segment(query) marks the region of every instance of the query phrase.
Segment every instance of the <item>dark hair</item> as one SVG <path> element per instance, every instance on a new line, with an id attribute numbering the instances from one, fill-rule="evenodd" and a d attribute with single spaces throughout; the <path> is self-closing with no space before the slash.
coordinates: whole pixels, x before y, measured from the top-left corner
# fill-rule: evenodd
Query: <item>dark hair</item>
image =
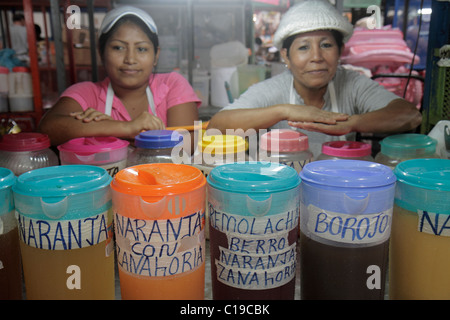
<path id="1" fill-rule="evenodd" d="M 24 20 L 24 15 L 20 13 L 16 13 L 18 14 L 14 14 L 13 17 L 13 22 L 20 21 Z"/>
<path id="2" fill-rule="evenodd" d="M 103 34 L 99 37 L 98 46 L 99 53 L 101 58 L 103 59 L 104 50 L 105 50 L 106 43 L 111 36 L 117 29 L 120 26 L 126 23 L 132 23 L 138 26 L 145 33 L 152 43 L 154 47 L 155 55 L 159 46 L 159 40 L 157 34 L 151 31 L 148 27 L 142 20 L 137 17 L 133 15 L 126 15 L 116 22 L 112 28 L 108 32 Z"/>
<path id="3" fill-rule="evenodd" d="M 340 53 L 343 46 L 343 34 L 340 32 L 336 30 L 332 30 L 326 29 L 323 31 L 327 31 L 331 32 L 331 33 L 334 38 L 339 49 L 339 53 Z M 282 48 L 288 49 L 287 50 L 287 57 L 289 57 L 289 50 L 292 44 L 295 39 L 299 34 L 295 34 L 291 36 L 290 36 L 283 41 Z"/>

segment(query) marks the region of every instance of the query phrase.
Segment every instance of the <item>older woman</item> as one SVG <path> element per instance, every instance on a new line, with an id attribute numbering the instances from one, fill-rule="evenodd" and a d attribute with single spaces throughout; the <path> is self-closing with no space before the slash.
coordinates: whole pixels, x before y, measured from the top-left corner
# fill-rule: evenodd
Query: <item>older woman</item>
<path id="1" fill-rule="evenodd" d="M 198 108 L 201 102 L 188 82 L 179 73 L 156 74 L 152 72 L 157 64 L 160 51 L 156 26 L 151 16 L 143 10 L 129 6 L 123 6 L 112 10 L 106 15 L 100 28 L 99 50 L 107 76 L 104 80 L 97 83 L 83 82 L 75 84 L 65 90 L 55 105 L 49 110 L 40 123 L 40 131 L 48 134 L 54 146 L 74 138 L 88 136 L 114 136 L 119 138 L 132 140 L 142 130 L 162 129 L 166 126 L 174 126 L 193 125 L 198 118 Z"/>
<path id="2" fill-rule="evenodd" d="M 209 128 L 215 128 L 224 132 L 228 129 L 241 129 L 294 128 L 308 134 L 311 149 L 315 157 L 319 156 L 322 142 L 339 139 L 344 140 L 354 140 L 355 132 L 368 133 L 391 133 L 412 130 L 421 123 L 421 115 L 414 105 L 386 90 L 375 82 L 363 75 L 339 66 L 339 60 L 344 44 L 352 35 L 353 27 L 328 1 L 308 0 L 295 5 L 284 15 L 274 36 L 274 43 L 280 49 L 280 53 L 288 68 L 286 72 L 252 86 L 231 105 L 225 107 L 210 120 Z"/>

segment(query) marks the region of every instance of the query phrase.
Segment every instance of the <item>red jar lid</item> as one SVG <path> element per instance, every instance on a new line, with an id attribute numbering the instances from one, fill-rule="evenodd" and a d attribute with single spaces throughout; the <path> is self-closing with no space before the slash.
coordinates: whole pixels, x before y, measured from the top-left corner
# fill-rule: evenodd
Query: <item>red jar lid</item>
<path id="1" fill-rule="evenodd" d="M 22 72 L 29 73 L 30 71 L 31 70 L 27 67 L 17 66 L 18 67 L 13 67 L 12 71 L 15 72 Z"/>
<path id="2" fill-rule="evenodd" d="M 50 140 L 46 134 L 29 132 L 22 132 L 15 134 L 10 134 L 4 135 L 0 141 L 0 150 L 9 151 L 31 151 L 42 150 L 50 147 Z"/>
<path id="3" fill-rule="evenodd" d="M 0 67 L 0 73 L 3 74 L 8 74 L 9 72 L 9 68 L 1 66 Z"/>

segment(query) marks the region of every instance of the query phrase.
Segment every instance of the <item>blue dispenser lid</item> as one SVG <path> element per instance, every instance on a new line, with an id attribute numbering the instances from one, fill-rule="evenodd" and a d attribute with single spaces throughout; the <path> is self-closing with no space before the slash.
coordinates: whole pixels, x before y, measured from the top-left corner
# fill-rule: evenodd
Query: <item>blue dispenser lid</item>
<path id="1" fill-rule="evenodd" d="M 42 219 L 77 219 L 104 211 L 106 207 L 111 206 L 111 195 L 109 186 L 112 179 L 106 170 L 100 167 L 88 165 L 65 165 L 61 166 L 46 167 L 27 172 L 19 176 L 16 183 L 13 187 L 14 196 L 16 208 L 21 214 L 33 216 Z"/>
<path id="2" fill-rule="evenodd" d="M 0 167 L 0 190 L 10 187 L 12 187 L 15 182 L 16 178 L 14 174 L 11 170 L 6 168 Z"/>
<path id="3" fill-rule="evenodd" d="M 140 148 L 151 149 L 155 149 L 172 148 L 182 143 L 183 141 L 183 136 L 179 132 L 171 130 L 149 130 L 141 133 L 135 137 L 135 146 Z"/>
<path id="4" fill-rule="evenodd" d="M 386 186 L 395 183 L 396 178 L 391 169 L 384 165 L 368 161 L 354 160 L 346 160 L 338 159 L 336 160 L 325 160 L 315 161 L 307 164 L 300 173 L 302 181 L 330 187 L 337 187 L 354 188 L 367 187 L 369 188 Z"/>
<path id="5" fill-rule="evenodd" d="M 253 193 L 259 193 L 278 192 L 288 190 L 297 187 L 300 183 L 300 179 L 295 169 L 282 164 L 274 163 L 252 162 L 246 162 L 244 163 L 232 163 L 219 166 L 212 169 L 207 178 L 208 183 L 213 187 L 217 189 L 231 192 L 248 194 Z"/>
<path id="6" fill-rule="evenodd" d="M 11 170 L 6 168 L 0 167 L 0 216 L 9 212 L 14 208 L 13 194 L 12 193 L 11 188 L 14 184 L 16 180 L 16 176 L 14 174 Z"/>
<path id="7" fill-rule="evenodd" d="M 450 159 L 417 159 L 409 160 L 399 163 L 394 170 L 398 181 L 396 187 L 395 203 L 399 206 L 413 212 L 420 210 L 442 214 L 446 214 L 450 215 Z"/>
<path id="8" fill-rule="evenodd" d="M 399 182 L 415 187 L 425 189 L 443 191 L 450 191 L 450 160 L 433 158 L 434 159 L 419 159 L 409 160 L 399 163 L 394 170 L 394 172 Z"/>

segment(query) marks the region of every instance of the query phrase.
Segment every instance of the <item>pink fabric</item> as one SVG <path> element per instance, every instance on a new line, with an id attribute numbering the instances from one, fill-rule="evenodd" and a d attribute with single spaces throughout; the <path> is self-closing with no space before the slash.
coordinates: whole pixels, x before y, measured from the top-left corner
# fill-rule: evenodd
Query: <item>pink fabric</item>
<path id="1" fill-rule="evenodd" d="M 150 82 L 150 88 L 152 92 L 156 109 L 157 116 L 167 125 L 167 110 L 173 106 L 189 102 L 195 102 L 199 108 L 202 102 L 197 96 L 187 80 L 180 74 L 173 72 L 172 73 L 156 74 L 151 77 Z M 108 77 L 102 81 L 95 83 L 86 81 L 75 84 L 66 89 L 61 96 L 64 97 L 69 97 L 77 101 L 84 111 L 90 107 L 104 113 L 107 89 L 110 81 Z M 114 120 L 128 121 L 132 120 L 121 100 L 114 96 L 111 115 Z M 150 104 L 147 109 L 151 113 Z"/>

